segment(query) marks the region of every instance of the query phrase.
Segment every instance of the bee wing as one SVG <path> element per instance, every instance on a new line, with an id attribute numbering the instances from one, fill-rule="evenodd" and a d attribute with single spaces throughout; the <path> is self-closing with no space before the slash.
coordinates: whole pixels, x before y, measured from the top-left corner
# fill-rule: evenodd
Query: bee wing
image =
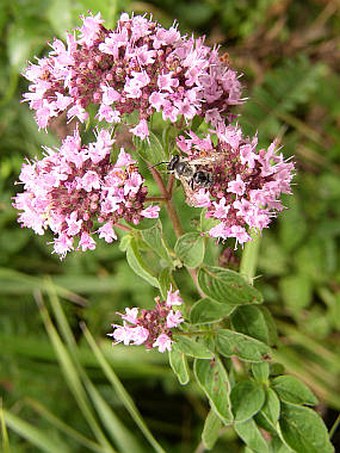
<path id="1" fill-rule="evenodd" d="M 190 185 L 189 181 L 185 178 L 182 176 L 180 176 L 179 179 L 182 185 L 186 196 L 186 200 L 189 205 L 193 206 L 194 200 L 194 192 Z"/>
<path id="2" fill-rule="evenodd" d="M 220 155 L 210 155 L 212 156 L 208 156 L 191 160 L 190 163 L 194 165 L 200 165 L 202 166 L 210 164 L 215 162 L 221 159 L 223 157 Z"/>

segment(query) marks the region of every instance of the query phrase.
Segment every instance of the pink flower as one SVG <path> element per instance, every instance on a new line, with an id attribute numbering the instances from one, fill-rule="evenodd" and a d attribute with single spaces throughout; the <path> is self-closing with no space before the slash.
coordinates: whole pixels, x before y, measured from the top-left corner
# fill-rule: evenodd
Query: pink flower
<path id="1" fill-rule="evenodd" d="M 181 36 L 175 25 L 167 29 L 148 18 L 136 15 L 130 18 L 127 14 L 121 15 L 116 28 L 112 30 L 106 29 L 99 14 L 82 17 L 83 24 L 72 33 L 67 34 L 66 44 L 57 39 L 51 44 L 52 49 L 48 56 L 39 60 L 37 64 L 30 64 L 25 73 L 26 78 L 30 81 L 29 92 L 23 96 L 36 113 L 36 119 L 40 128 L 47 128 L 51 119 L 65 112 L 68 119 L 76 118 L 80 122 L 86 121 L 92 104 L 97 107 L 96 118 L 110 124 L 119 122 L 122 118 L 127 121 L 127 116 L 136 111 L 144 123 L 132 128 L 133 133 L 143 139 L 148 137 L 147 121 L 154 111 L 161 111 L 164 119 L 175 123 L 182 115 L 188 122 L 197 114 L 216 127 L 223 125 L 230 117 L 230 109 L 233 105 L 242 103 L 241 95 L 241 86 L 236 73 L 224 62 L 220 60 L 217 50 L 206 45 L 202 38 L 195 39 L 191 36 Z"/>
<path id="2" fill-rule="evenodd" d="M 100 12 L 95 16 L 91 15 L 87 17 L 82 16 L 83 24 L 80 29 L 80 38 L 78 42 L 81 44 L 84 44 L 89 47 L 93 44 L 97 37 L 100 31 L 100 26 L 104 21 L 101 17 Z"/>
<path id="3" fill-rule="evenodd" d="M 45 157 L 41 160 L 25 163 L 19 177 L 25 190 L 15 196 L 13 206 L 20 211 L 18 220 L 22 225 L 32 229 L 41 236 L 48 227 L 55 234 L 54 249 L 62 258 L 73 249 L 85 251 L 95 249 L 96 243 L 94 237 L 95 233 L 109 243 L 117 239 L 113 226 L 122 220 L 135 224 L 139 223 L 146 215 L 155 217 L 158 209 L 153 206 L 144 207 L 147 191 L 143 178 L 138 172 L 133 160 L 122 148 L 116 164 L 112 163 L 110 157 L 114 140 L 108 130 L 96 130 L 96 140 L 88 145 L 82 146 L 77 128 L 73 135 L 65 138 L 59 150 L 45 149 Z"/>
<path id="4" fill-rule="evenodd" d="M 166 305 L 169 307 L 171 307 L 176 305 L 180 305 L 184 302 L 183 301 L 179 294 L 179 290 L 177 290 L 173 292 L 171 287 L 170 289 L 167 293 Z"/>
<path id="5" fill-rule="evenodd" d="M 172 310 L 171 309 L 167 316 L 166 320 L 166 324 L 167 328 L 171 328 L 178 327 L 178 325 L 184 321 L 182 314 L 179 310 L 175 311 L 175 312 Z"/>
<path id="6" fill-rule="evenodd" d="M 132 324 L 136 324 L 137 323 L 138 313 L 138 308 L 136 307 L 131 308 L 131 309 L 127 307 L 126 309 L 125 307 L 125 315 L 121 315 L 121 318 L 126 321 Z"/>
<path id="7" fill-rule="evenodd" d="M 99 237 L 100 239 L 104 239 L 107 243 L 111 243 L 114 241 L 112 240 L 117 240 L 117 236 L 112 226 L 112 222 L 108 222 L 99 228 L 98 229 Z"/>
<path id="8" fill-rule="evenodd" d="M 78 247 L 82 249 L 82 251 L 90 250 L 94 250 L 96 247 L 96 243 L 87 232 L 83 231 L 81 234 Z"/>
<path id="9" fill-rule="evenodd" d="M 115 329 L 113 333 L 108 335 L 113 337 L 114 339 L 117 343 L 123 342 L 124 345 L 129 345 L 133 340 L 133 331 L 130 327 L 124 326 L 118 326 L 112 325 Z"/>
<path id="10" fill-rule="evenodd" d="M 149 336 L 149 331 L 145 328 L 141 326 L 138 326 L 134 328 L 131 328 L 133 332 L 132 336 L 133 342 L 132 344 L 136 345 L 140 345 L 146 342 Z"/>
<path id="11" fill-rule="evenodd" d="M 171 351 L 172 347 L 172 341 L 170 337 L 169 337 L 165 334 L 161 334 L 153 344 L 154 349 L 155 348 L 157 347 L 160 353 L 161 352 L 162 353 L 166 351 L 166 350 Z"/>
<path id="12" fill-rule="evenodd" d="M 171 350 L 172 342 L 172 329 L 177 328 L 184 320 L 182 314 L 179 310 L 175 311 L 170 307 L 183 302 L 178 293 L 178 290 L 174 292 L 170 289 L 168 293 L 167 301 L 161 300 L 158 296 L 155 300 L 156 304 L 154 309 L 146 310 L 144 309 L 139 312 L 138 307 L 128 308 L 125 309 L 125 314 L 117 313 L 123 321 L 123 326 L 116 324 L 112 325 L 114 331 L 110 335 L 118 342 L 122 342 L 126 345 L 139 345 L 144 344 L 147 349 L 156 348 L 161 352 L 165 352 L 167 350 Z M 169 298 L 173 299 L 169 305 Z"/>
<path id="13" fill-rule="evenodd" d="M 159 216 L 160 207 L 156 205 L 153 205 L 149 206 L 141 212 L 141 214 L 143 217 L 150 218 L 158 218 Z"/>
<path id="14" fill-rule="evenodd" d="M 145 119 L 141 119 L 139 123 L 133 128 L 130 129 L 130 133 L 131 131 L 135 136 L 139 137 L 143 140 L 149 136 L 149 131 L 148 127 L 147 122 Z"/>
<path id="15" fill-rule="evenodd" d="M 268 150 L 262 149 L 256 151 L 257 137 L 251 139 L 243 137 L 241 130 L 235 126 L 218 126 L 214 145 L 211 139 L 210 134 L 204 138 L 200 138 L 192 131 L 187 132 L 188 138 L 182 136 L 177 139 L 177 146 L 185 153 L 188 164 L 192 161 L 196 171 L 203 171 L 210 175 L 210 182 L 202 187 L 198 182 L 193 187 L 188 202 L 195 207 L 206 207 L 206 217 L 219 220 L 218 224 L 209 230 L 209 236 L 225 239 L 236 238 L 236 244 L 242 244 L 251 240 L 250 230 L 254 228 L 260 231 L 268 226 L 272 219 L 282 208 L 280 197 L 282 193 L 290 193 L 290 185 L 294 172 L 294 164 L 284 160 L 282 154 L 278 153 L 277 145 L 275 141 L 269 146 Z"/>
<path id="16" fill-rule="evenodd" d="M 246 185 L 239 174 L 237 174 L 235 180 L 228 183 L 228 186 L 227 191 L 230 192 L 234 193 L 239 196 L 242 196 L 244 193 L 246 189 Z"/>
<path id="17" fill-rule="evenodd" d="M 193 197 L 195 207 L 209 207 L 211 204 L 210 196 L 209 192 L 202 188 L 203 189 L 199 189 L 197 193 L 195 193 Z"/>

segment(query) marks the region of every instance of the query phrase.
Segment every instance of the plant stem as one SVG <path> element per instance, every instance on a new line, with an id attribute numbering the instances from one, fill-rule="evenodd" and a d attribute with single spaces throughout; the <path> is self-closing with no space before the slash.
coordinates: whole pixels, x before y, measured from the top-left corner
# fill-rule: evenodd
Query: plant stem
<path id="1" fill-rule="evenodd" d="M 340 423 L 340 414 L 339 414 L 332 427 L 330 430 L 329 435 L 329 437 L 331 440 L 337 430 L 338 427 Z"/>
<path id="2" fill-rule="evenodd" d="M 162 198 L 166 205 L 168 214 L 173 226 L 174 231 L 177 238 L 183 235 L 184 231 L 177 213 L 172 201 L 173 175 L 170 176 L 169 185 L 169 190 L 166 186 L 158 170 L 150 165 L 150 170 L 155 181 L 162 195 Z M 200 296 L 205 298 L 205 295 L 199 287 L 198 282 L 197 271 L 194 269 L 186 268 L 191 277 Z"/>
<path id="3" fill-rule="evenodd" d="M 252 285 L 256 272 L 257 265 L 260 243 L 260 234 L 253 232 L 252 236 L 252 240 L 246 243 L 243 250 L 240 267 L 240 272 Z"/>
<path id="4" fill-rule="evenodd" d="M 167 200 L 162 196 L 150 196 L 145 199 L 145 201 L 152 202 L 164 202 Z"/>
<path id="5" fill-rule="evenodd" d="M 150 170 L 154 179 L 157 184 L 159 189 L 166 204 L 168 213 L 174 229 L 176 236 L 179 237 L 184 233 L 183 229 L 176 211 L 175 209 L 169 193 L 159 172 L 154 168 L 150 167 Z"/>
<path id="6" fill-rule="evenodd" d="M 118 223 L 117 222 L 114 226 L 124 231 L 130 232 L 131 230 L 131 228 L 129 226 Z"/>

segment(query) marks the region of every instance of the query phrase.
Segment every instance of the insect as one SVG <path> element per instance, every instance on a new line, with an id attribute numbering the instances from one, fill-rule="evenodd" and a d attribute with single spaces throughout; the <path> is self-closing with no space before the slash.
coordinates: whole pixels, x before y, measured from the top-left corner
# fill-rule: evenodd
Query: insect
<path id="1" fill-rule="evenodd" d="M 185 158 L 182 158 L 178 155 L 174 155 L 168 163 L 167 168 L 169 172 L 174 174 L 176 178 L 182 181 L 184 180 L 188 183 L 192 190 L 198 187 L 210 187 L 213 183 L 213 176 L 210 171 L 204 168 L 204 165 L 211 162 L 211 160 L 207 158 L 189 160 Z"/>
<path id="2" fill-rule="evenodd" d="M 186 158 L 183 158 L 178 155 L 173 155 L 167 165 L 167 170 L 175 176 L 182 184 L 189 204 L 193 204 L 193 196 L 196 189 L 210 187 L 214 181 L 213 175 L 207 166 L 214 159 L 208 158 L 202 158 L 190 160 Z"/>

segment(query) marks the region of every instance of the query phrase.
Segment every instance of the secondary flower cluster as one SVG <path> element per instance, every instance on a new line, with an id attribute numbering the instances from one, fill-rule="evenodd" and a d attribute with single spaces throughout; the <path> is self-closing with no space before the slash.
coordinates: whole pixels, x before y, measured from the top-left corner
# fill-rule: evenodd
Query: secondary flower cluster
<path id="1" fill-rule="evenodd" d="M 51 46 L 52 50 L 48 56 L 39 60 L 37 64 L 30 64 L 25 73 L 26 78 L 30 81 L 29 92 L 24 95 L 30 106 L 36 113 L 36 119 L 40 128 L 47 128 L 51 119 L 66 111 L 69 119 L 75 117 L 82 122 L 88 118 L 87 107 L 91 104 L 98 105 L 96 119 L 110 123 L 119 123 L 123 115 L 137 111 L 139 115 L 138 123 L 130 130 L 133 134 L 143 139 L 149 135 L 147 120 L 155 111 L 162 112 L 163 119 L 175 122 L 182 116 L 187 121 L 198 115 L 215 126 L 230 118 L 230 106 L 240 104 L 241 86 L 235 71 L 219 58 L 218 49 L 206 46 L 203 39 L 181 36 L 175 25 L 167 30 L 156 22 L 141 16 L 130 17 L 126 14 L 122 14 L 115 30 L 106 29 L 99 14 L 92 16 L 84 17 L 82 26 L 72 34 L 68 34 L 66 47 L 62 41 L 56 39 Z"/>
<path id="2" fill-rule="evenodd" d="M 121 219 L 138 224 L 143 217 L 158 217 L 159 206 L 144 206 L 147 190 L 131 156 L 122 149 L 115 164 L 111 164 L 110 157 L 114 140 L 108 130 L 98 130 L 96 141 L 86 146 L 82 146 L 79 133 L 76 128 L 73 136 L 68 136 L 63 142 L 59 150 L 45 149 L 47 155 L 41 160 L 24 163 L 19 179 L 24 185 L 24 192 L 17 194 L 14 200 L 14 207 L 21 211 L 19 219 L 23 226 L 31 228 L 40 236 L 49 227 L 55 235 L 53 251 L 63 257 L 75 247 L 75 239 L 78 239 L 77 249 L 92 250 L 97 246 L 93 237 L 94 233 L 109 243 L 117 238 L 113 226 Z"/>
<path id="3" fill-rule="evenodd" d="M 162 301 L 158 297 L 155 299 L 156 305 L 153 310 L 142 309 L 140 313 L 137 307 L 125 309 L 125 314 L 118 313 L 123 321 L 123 325 L 112 324 L 114 331 L 109 335 L 113 337 L 115 343 L 122 343 L 125 345 L 139 345 L 144 344 L 147 349 L 156 348 L 161 352 L 170 351 L 172 347 L 172 329 L 178 327 L 184 320 L 180 310 L 174 310 L 173 307 L 181 305 L 183 301 L 179 295 L 179 290 L 173 291 L 170 289 L 167 294 L 167 299 Z"/>
<path id="4" fill-rule="evenodd" d="M 216 219 L 220 222 L 209 231 L 210 236 L 224 239 L 235 238 L 237 243 L 242 243 L 250 241 L 249 229 L 255 229 L 259 231 L 268 226 L 271 220 L 283 207 L 280 199 L 281 193 L 290 193 L 290 185 L 293 175 L 294 163 L 285 161 L 282 154 L 278 152 L 278 146 L 276 140 L 266 149 L 257 150 L 258 141 L 257 136 L 251 139 L 243 137 L 241 129 L 231 125 L 217 130 L 217 141 L 214 145 L 209 134 L 201 139 L 194 132 L 189 132 L 189 138 L 181 137 L 176 141 L 180 150 L 188 155 L 189 162 L 196 163 L 204 162 L 201 169 L 211 174 L 211 184 L 206 187 L 196 188 L 190 201 L 193 206 L 206 208 L 206 217 Z M 196 165 L 198 172 L 201 165 Z"/>

